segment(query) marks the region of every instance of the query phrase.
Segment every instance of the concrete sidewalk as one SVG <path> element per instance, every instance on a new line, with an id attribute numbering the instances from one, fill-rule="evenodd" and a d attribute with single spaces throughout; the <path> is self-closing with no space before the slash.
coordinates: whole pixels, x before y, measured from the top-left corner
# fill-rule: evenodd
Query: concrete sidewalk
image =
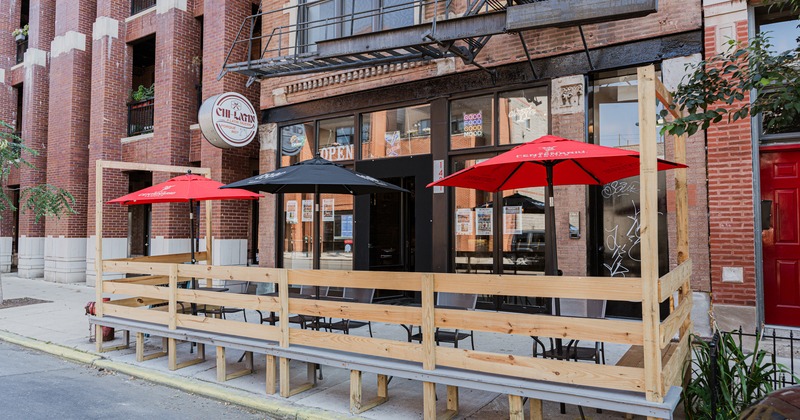
<path id="1" fill-rule="evenodd" d="M 255 373 L 223 383 L 216 382 L 215 348 L 206 348 L 206 362 L 169 372 L 166 357 L 136 363 L 134 348 L 97 354 L 94 343 L 89 342 L 89 329 L 84 306 L 95 298 L 95 289 L 83 285 L 49 283 L 39 279 L 30 280 L 16 277 L 11 273 L 2 276 L 5 299 L 27 297 L 45 300 L 49 302 L 0 310 L 0 339 L 48 352 L 73 360 L 120 372 L 199 394 L 264 411 L 275 417 L 324 419 L 354 417 L 349 414 L 349 371 L 323 366 L 324 379 L 319 381 L 317 387 L 288 398 L 265 394 L 265 357 L 255 354 Z M 365 418 L 405 420 L 422 417 L 422 383 L 397 378 L 389 384 L 389 401 L 360 415 Z M 508 419 L 508 396 L 461 388 L 459 418 L 478 419 Z M 475 339 L 478 350 L 499 351 L 511 354 L 531 354 L 531 339 L 524 337 L 501 341 L 477 333 Z M 544 402 L 545 419 L 580 419 L 579 407 L 568 405 L 565 414 L 560 414 L 558 403 Z M 377 337 L 395 337 L 406 332 L 396 325 L 379 324 L 373 326 Z M 606 363 L 614 363 L 626 350 L 625 346 L 606 344 Z M 614 412 L 597 413 L 593 408 L 585 408 L 586 418 L 597 419 L 625 418 L 623 414 Z M 364 393 L 366 400 L 376 392 L 375 375 L 364 375 Z M 237 369 L 236 363 L 242 352 L 228 350 L 229 373 Z M 293 383 L 303 383 L 306 371 L 298 364 L 293 370 Z M 189 343 L 178 345 L 181 361 L 191 357 Z M 148 343 L 148 352 L 160 348 L 160 337 Z M 442 414 L 446 409 L 446 398 L 440 398 L 438 410 Z M 437 396 L 446 395 L 445 386 L 437 387 Z M 359 335 L 367 335 L 366 327 L 352 332 Z M 254 311 L 247 311 L 252 323 L 257 316 Z M 117 332 L 117 342 L 121 342 L 122 332 Z"/>

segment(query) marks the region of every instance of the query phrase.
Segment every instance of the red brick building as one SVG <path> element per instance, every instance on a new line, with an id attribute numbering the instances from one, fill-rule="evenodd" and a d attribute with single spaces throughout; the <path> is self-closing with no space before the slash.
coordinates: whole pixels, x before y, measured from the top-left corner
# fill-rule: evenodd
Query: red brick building
<path id="1" fill-rule="evenodd" d="M 439 170 L 450 173 L 547 133 L 615 147 L 637 147 L 635 68 L 655 62 L 665 85 L 674 89 L 685 73 L 684 63 L 696 62 L 716 45 L 722 16 L 735 15 L 731 34 L 744 38 L 752 27 L 752 8 L 738 1 L 661 0 L 655 12 L 565 25 L 520 23 L 522 7 L 544 7 L 549 2 L 488 2 L 469 12 L 466 1 L 442 2 L 374 0 L 359 2 L 354 12 L 347 1 L 243 1 L 197 0 L 122 1 L 0 0 L 0 9 L 15 11 L 0 18 L 0 55 L 0 119 L 14 123 L 28 145 L 41 152 L 32 160 L 38 169 L 21 168 L 6 183 L 12 189 L 46 181 L 68 188 L 77 197 L 79 214 L 35 224 L 28 215 L 3 215 L 0 245 L 0 265 L 16 265 L 21 276 L 93 284 L 94 160 L 99 159 L 210 167 L 213 178 L 227 183 L 319 154 L 357 170 L 411 189 L 412 195 L 334 196 L 288 195 L 261 199 L 259 212 L 244 203 L 214 204 L 218 263 L 239 264 L 257 261 L 264 266 L 311 267 L 315 258 L 323 268 L 475 272 L 527 275 L 540 273 L 543 192 L 535 188 L 496 194 L 459 190 L 439 192 L 425 187 Z M 699 298 L 713 291 L 714 303 L 752 314 L 745 322 L 758 320 L 761 246 L 757 240 L 757 168 L 750 123 L 714 128 L 689 139 L 690 255 L 694 262 L 693 286 Z M 556 187 L 556 203 L 560 268 L 569 275 L 636 276 L 638 268 L 637 181 L 631 178 L 605 187 Z M 190 248 L 184 206 L 154 206 L 147 210 L 106 206 L 104 247 L 109 257 L 173 252 Z M 259 138 L 246 148 L 221 150 L 204 141 L 196 123 L 199 100 L 227 91 L 243 93 L 261 112 Z M 664 267 L 676 263 L 665 256 L 674 248 L 672 174 L 662 174 L 661 248 Z M 107 198 L 163 181 L 167 176 L 119 172 L 105 187 Z M 451 41 L 438 39 L 459 22 L 480 20 L 487 28 L 502 23 L 502 30 Z M 420 34 L 416 29 L 430 30 L 436 20 L 438 30 L 382 53 L 358 54 L 372 43 L 387 43 L 392 34 Z M 480 305 L 520 310 L 542 303 L 485 296 Z M 25 53 L 10 32 L 28 23 Z M 608 306 L 610 314 L 636 316 L 623 301 Z M 309 215 L 319 205 L 323 220 L 316 234 Z M 497 13 L 518 17 L 516 29 L 496 20 Z M 338 48 L 343 59 L 317 59 Z M 672 144 L 666 140 L 662 151 L 669 160 Z M 217 77 L 225 64 L 239 67 Z M 245 74 L 259 76 L 251 86 Z M 246 19 L 261 8 L 260 19 Z"/>

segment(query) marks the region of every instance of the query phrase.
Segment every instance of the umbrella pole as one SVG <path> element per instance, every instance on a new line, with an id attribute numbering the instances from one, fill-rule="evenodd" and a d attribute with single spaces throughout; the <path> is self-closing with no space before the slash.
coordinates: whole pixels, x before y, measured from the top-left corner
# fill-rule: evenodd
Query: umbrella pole
<path id="1" fill-rule="evenodd" d="M 557 251 L 556 234 L 555 225 L 553 195 L 553 167 L 554 163 L 548 162 L 546 166 L 547 185 L 545 189 L 545 274 L 549 276 L 558 276 Z M 558 337 L 555 341 L 556 351 L 558 356 L 562 355 L 563 347 L 562 340 Z M 560 298 L 554 298 L 554 307 L 555 315 L 560 317 Z"/>
<path id="2" fill-rule="evenodd" d="M 313 261 L 312 266 L 314 270 L 320 269 L 321 247 L 320 248 L 321 240 L 321 206 L 320 201 L 319 186 L 315 184 L 314 191 L 315 208 L 314 217 L 314 235 L 311 235 L 314 239 L 312 257 Z M 320 287 L 315 285 L 315 293 L 318 300 L 320 296 Z"/>
<path id="3" fill-rule="evenodd" d="M 193 201 L 191 198 L 189 201 L 189 208 L 190 212 L 189 216 L 190 224 L 190 242 L 191 264 L 196 264 L 195 253 L 195 245 L 194 238 L 195 234 L 194 223 L 194 214 Z M 195 302 L 191 304 L 192 311 L 192 315 L 197 315 L 197 306 Z M 197 288 L 197 279 L 192 277 L 192 288 L 196 290 Z"/>

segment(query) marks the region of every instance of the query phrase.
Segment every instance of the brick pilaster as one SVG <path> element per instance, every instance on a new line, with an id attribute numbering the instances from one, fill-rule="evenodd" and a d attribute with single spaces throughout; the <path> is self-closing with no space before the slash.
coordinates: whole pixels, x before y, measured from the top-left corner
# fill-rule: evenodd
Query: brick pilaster
<path id="1" fill-rule="evenodd" d="M 9 13 L 0 14 L 0 33 L 6 36 L 0 36 L 0 120 L 12 124 L 17 120 L 17 90 L 11 85 L 10 76 L 10 68 L 16 64 L 16 43 L 10 33 L 18 26 L 20 19 L 19 1 L 10 0 L 0 0 L 0 10 L 9 11 Z M 11 257 L 10 240 L 14 234 L 14 213 L 8 210 L 0 213 L 0 271 L 5 272 L 10 270 Z M 0 131 L 6 132 L 12 131 L 1 127 Z M 4 193 L 8 195 L 12 192 L 5 188 Z"/>
<path id="2" fill-rule="evenodd" d="M 117 161 L 122 160 L 121 141 L 127 134 L 127 98 L 131 85 L 132 70 L 131 49 L 125 42 L 127 29 L 125 19 L 130 13 L 130 2 L 125 0 L 98 0 L 97 5 L 97 17 L 93 24 L 91 44 L 92 52 L 92 74 L 88 178 L 87 239 L 87 284 L 93 284 L 95 280 L 95 220 L 94 205 L 96 201 L 95 187 L 96 183 L 95 161 L 99 159 Z M 103 247 L 105 258 L 127 258 L 127 208 L 117 205 L 103 205 Z M 104 190 L 102 200 L 106 201 L 128 193 L 128 177 L 119 170 L 106 170 L 104 174 Z M 115 277 L 107 273 L 106 278 Z"/>
<path id="3" fill-rule="evenodd" d="M 20 168 L 20 186 L 23 190 L 28 187 L 46 182 L 49 100 L 49 68 L 48 55 L 54 35 L 56 2 L 52 0 L 35 0 L 30 2 L 29 42 L 24 61 L 23 112 L 22 137 L 28 147 L 36 151 L 38 155 L 26 154 L 25 158 L 33 167 L 24 166 Z M 38 277 L 43 274 L 45 221 L 41 221 L 37 223 L 30 212 L 22 212 L 19 217 L 19 276 L 29 278 Z"/>
<path id="4" fill-rule="evenodd" d="M 155 95 L 154 141 L 152 141 L 150 151 L 151 163 L 175 165 L 188 165 L 190 138 L 189 126 L 196 122 L 196 114 L 197 110 L 195 88 L 197 77 L 192 65 L 193 58 L 201 55 L 200 44 L 201 25 L 193 16 L 194 1 L 188 0 L 185 10 L 176 2 L 162 2 L 157 7 Z M 186 203 L 161 204 L 152 206 L 152 238 L 189 238 L 188 212 Z M 153 184 L 162 182 L 177 174 L 153 173 Z M 150 251 L 158 252 L 158 246 Z M 167 246 L 165 252 L 174 249 Z"/>
<path id="5" fill-rule="evenodd" d="M 89 159 L 89 124 L 91 100 L 92 53 L 91 49 L 92 27 L 96 17 L 96 0 L 56 0 L 56 21 L 55 36 L 51 44 L 50 91 L 49 127 L 59 127 L 48 131 L 47 182 L 67 189 L 75 198 L 75 209 L 78 214 L 47 220 L 45 246 L 45 280 L 64 282 L 85 282 L 86 227 L 88 203 L 87 188 Z"/>
<path id="6" fill-rule="evenodd" d="M 244 19 L 252 13 L 251 2 L 247 0 L 226 1 L 222 0 L 204 0 L 204 16 L 203 99 L 225 92 L 233 91 L 243 94 L 258 108 L 258 84 L 245 88 L 246 77 L 236 74 L 228 74 L 220 80 L 216 80 L 217 75 Z M 252 176 L 250 161 L 259 157 L 258 141 L 254 140 L 248 147 L 224 150 L 217 148 L 203 139 L 201 145 L 201 166 L 212 168 L 212 178 L 227 183 Z M 248 229 L 252 206 L 248 202 L 230 201 L 214 203 L 213 213 L 215 230 L 211 235 L 217 240 L 248 240 Z M 245 256 L 240 256 L 239 260 L 217 261 L 224 264 L 243 264 Z M 244 58 L 243 51 L 235 51 L 242 57 L 233 57 L 234 61 Z"/>

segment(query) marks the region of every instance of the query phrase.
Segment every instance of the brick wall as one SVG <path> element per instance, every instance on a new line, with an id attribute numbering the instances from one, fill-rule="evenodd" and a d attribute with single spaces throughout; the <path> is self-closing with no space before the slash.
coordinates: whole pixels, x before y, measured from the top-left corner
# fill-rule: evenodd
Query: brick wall
<path id="1" fill-rule="evenodd" d="M 127 109 L 126 102 L 131 83 L 132 63 L 131 48 L 120 40 L 126 39 L 127 29 L 125 18 L 130 14 L 130 2 L 126 0 L 98 0 L 97 4 L 96 35 L 103 35 L 92 41 L 91 108 L 87 196 L 88 200 L 86 237 L 95 235 L 95 184 L 96 178 L 94 162 L 99 159 L 122 160 L 122 147 L 119 140 L 127 135 Z M 122 238 L 127 237 L 127 209 L 118 205 L 104 205 L 103 214 L 103 237 Z M 103 196 L 104 202 L 128 193 L 128 176 L 117 170 L 108 170 L 104 173 Z M 116 21 L 117 33 L 112 30 Z"/>
<path id="2" fill-rule="evenodd" d="M 88 149 L 91 96 L 92 55 L 91 51 L 92 25 L 96 17 L 96 0 L 56 1 L 55 37 L 51 58 L 49 81 L 51 97 L 59 99 L 50 101 L 48 125 L 55 128 L 48 131 L 47 166 L 47 182 L 64 188 L 75 197 L 75 209 L 78 214 L 48 220 L 46 235 L 80 238 L 86 235 L 88 164 L 89 153 Z M 82 39 L 74 33 L 82 35 Z"/>
<path id="3" fill-rule="evenodd" d="M 708 154 L 708 188 L 710 236 L 709 238 L 713 303 L 752 306 L 756 305 L 755 266 L 754 257 L 755 253 L 754 242 L 761 239 L 754 237 L 751 124 L 748 118 L 735 122 L 714 125 L 707 130 Z M 743 271 L 743 283 L 734 283 L 722 282 L 722 272 L 724 267 L 741 267 Z M 717 26 L 705 27 L 706 51 L 711 54 L 717 51 Z M 735 22 L 735 36 L 740 40 L 747 40 L 747 20 Z M 749 101 L 748 94 L 743 101 Z"/>
<path id="4" fill-rule="evenodd" d="M 16 44 L 13 37 L 9 35 L 0 37 L 0 67 L 4 74 L 0 79 L 0 120 L 13 125 L 17 118 L 17 91 L 11 84 L 10 68 L 16 64 Z M 12 0 L 0 0 L 0 9 L 9 12 L 0 14 L 0 34 L 9 34 L 19 26 L 19 2 Z M 13 213 L 9 210 L 0 213 L 0 237 L 10 237 L 13 233 L 14 224 Z M 11 130 L 4 128 L 0 128 L 1 132 L 10 132 Z M 5 194 L 10 194 L 11 190 L 5 189 Z"/>
<path id="5" fill-rule="evenodd" d="M 357 83 L 346 83 L 355 79 L 354 75 L 363 74 L 356 71 L 333 73 L 334 83 L 325 85 L 314 82 L 332 75 L 316 75 L 275 78 L 261 84 L 261 107 L 266 109 L 276 105 L 273 95 L 276 90 L 286 94 L 278 96 L 289 103 L 304 102 L 315 98 L 336 95 L 431 77 L 454 71 L 458 72 L 475 70 L 474 66 L 466 65 L 456 59 L 453 69 L 441 65 L 435 66 L 409 67 L 401 72 L 389 71 L 390 66 L 380 66 L 375 69 L 386 69 L 381 77 L 374 77 L 364 80 L 359 78 Z M 701 2 L 690 0 L 664 0 L 659 2 L 659 10 L 655 14 L 635 19 L 583 26 L 589 49 L 610 45 L 699 29 L 702 23 Z M 583 46 L 577 27 L 565 28 L 553 28 L 523 32 L 533 59 L 583 50 Z M 524 52 L 517 34 L 494 35 L 475 62 L 490 67 L 526 60 Z M 289 24 L 290 13 L 274 13 L 267 16 L 263 23 L 266 32 L 274 26 Z M 273 10 L 288 6 L 284 0 L 264 1 L 264 11 Z M 309 82 L 320 87 L 291 94 L 293 84 Z"/>

